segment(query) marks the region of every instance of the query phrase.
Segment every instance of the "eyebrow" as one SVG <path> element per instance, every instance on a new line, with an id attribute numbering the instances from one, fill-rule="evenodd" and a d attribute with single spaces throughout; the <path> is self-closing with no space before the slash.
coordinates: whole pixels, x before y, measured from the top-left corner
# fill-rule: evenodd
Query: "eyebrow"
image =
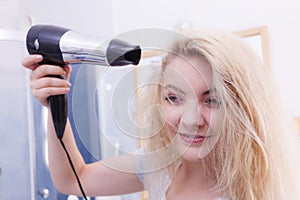
<path id="1" fill-rule="evenodd" d="M 177 91 L 183 94 L 185 94 L 185 92 L 179 88 L 173 85 L 166 85 L 165 88 Z M 208 95 L 212 93 L 216 92 L 216 88 L 212 88 L 208 90 L 207 90 L 201 94 L 204 96 L 205 95 Z"/>
<path id="2" fill-rule="evenodd" d="M 202 93 L 202 95 L 206 95 L 216 92 L 216 88 L 211 88 L 213 89 L 210 89 Z"/>
<path id="3" fill-rule="evenodd" d="M 184 94 L 185 94 L 184 91 L 177 87 L 173 85 L 166 85 L 165 88 L 173 90 L 177 90 L 176 91 L 181 93 Z"/>

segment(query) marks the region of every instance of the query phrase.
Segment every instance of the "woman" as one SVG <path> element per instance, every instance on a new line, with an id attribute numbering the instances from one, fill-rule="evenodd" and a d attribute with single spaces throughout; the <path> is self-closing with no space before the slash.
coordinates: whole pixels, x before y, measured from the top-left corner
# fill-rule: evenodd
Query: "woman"
<path id="1" fill-rule="evenodd" d="M 148 190 L 150 199 L 195 199 L 214 200 L 218 199 L 251 200 L 257 199 L 264 200 L 300 199 L 299 192 L 299 187 L 296 174 L 299 167 L 299 157 L 298 136 L 292 131 L 287 119 L 277 100 L 278 96 L 274 91 L 268 68 L 262 64 L 259 58 L 238 38 L 229 34 L 214 32 L 191 31 L 175 41 L 164 61 L 158 76 L 151 82 L 149 89 L 145 88 L 145 94 L 137 113 L 137 117 L 139 124 L 148 135 L 143 150 L 138 151 L 136 155 L 125 155 L 86 165 L 76 147 L 71 129 L 68 122 L 63 139 L 70 153 L 84 189 L 89 196 L 114 195 Z M 65 75 L 69 77 L 70 67 L 61 68 L 57 66 L 44 65 L 37 67 L 43 57 L 36 55 L 27 57 L 23 62 L 24 66 L 33 70 L 31 76 L 33 93 L 44 106 L 48 106 L 47 99 L 50 95 L 64 94 L 68 92 L 70 87 L 69 81 L 46 77 L 46 75 Z M 49 161 L 52 178 L 57 188 L 64 193 L 80 195 L 80 190 L 76 186 L 76 182 L 63 151 L 56 137 L 50 116 L 48 137 L 49 149 Z M 157 83 L 153 86 L 153 81 Z"/>

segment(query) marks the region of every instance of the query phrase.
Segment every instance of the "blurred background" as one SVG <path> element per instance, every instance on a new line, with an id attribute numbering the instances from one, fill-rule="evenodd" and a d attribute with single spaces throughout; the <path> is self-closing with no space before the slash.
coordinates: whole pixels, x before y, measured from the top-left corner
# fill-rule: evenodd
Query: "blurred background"
<path id="1" fill-rule="evenodd" d="M 48 24 L 62 26 L 85 33 L 108 37 L 143 28 L 154 28 L 175 30 L 191 26 L 203 28 L 215 28 L 233 32 L 237 32 L 263 26 L 267 28 L 267 34 L 269 58 L 269 64 L 282 99 L 292 119 L 300 118 L 300 65 L 298 60 L 299 56 L 300 37 L 300 1 L 294 0 L 243 0 L 212 0 L 208 1 L 200 0 L 154 0 L 150 1 L 142 0 L 88 0 L 84 1 L 70 0 L 0 0 L 0 82 L 0 196 L 0 200 L 17 199 L 29 199 L 33 200 L 48 199 L 58 200 L 67 199 L 80 199 L 76 197 L 60 194 L 53 186 L 49 175 L 47 163 L 45 111 L 32 96 L 29 86 L 29 71 L 21 67 L 21 61 L 27 54 L 25 46 L 25 36 L 29 27 L 34 24 Z M 70 119 L 77 139 L 77 143 L 86 161 L 91 162 L 107 157 L 120 154 L 125 149 L 138 146 L 138 142 L 131 137 L 123 138 L 118 135 L 104 135 L 100 132 L 118 132 L 118 125 L 114 125 L 114 117 L 109 109 L 112 97 L 112 88 L 121 87 L 116 84 L 116 80 L 125 79 L 127 86 L 121 90 L 129 95 L 134 85 L 138 75 L 128 68 L 116 70 L 108 70 L 92 67 L 83 69 L 79 66 L 74 65 L 71 80 L 77 86 L 73 88 L 70 94 Z M 129 199 L 143 199 L 141 193 L 123 196 L 91 198 L 96 199 L 124 200 Z M 104 71 L 103 84 L 99 84 L 98 78 L 103 75 Z"/>

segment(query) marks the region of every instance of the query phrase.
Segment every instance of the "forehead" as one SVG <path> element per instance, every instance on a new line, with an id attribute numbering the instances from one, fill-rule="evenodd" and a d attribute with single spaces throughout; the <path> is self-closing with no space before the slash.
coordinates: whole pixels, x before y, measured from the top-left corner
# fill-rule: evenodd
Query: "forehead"
<path id="1" fill-rule="evenodd" d="M 171 84 L 178 85 L 182 87 L 190 87 L 202 89 L 206 89 L 212 87 L 212 70 L 210 65 L 206 58 L 202 56 L 176 56 L 170 59 L 168 63 L 165 70 L 164 77 L 164 82 L 167 84 Z"/>

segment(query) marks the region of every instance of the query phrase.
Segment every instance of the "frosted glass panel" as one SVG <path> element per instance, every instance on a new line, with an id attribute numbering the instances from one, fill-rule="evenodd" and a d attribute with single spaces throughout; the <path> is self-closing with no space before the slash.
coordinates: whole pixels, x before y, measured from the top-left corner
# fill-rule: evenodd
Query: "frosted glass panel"
<path id="1" fill-rule="evenodd" d="M 0 96 L 1 94 L 0 103 L 0 165 L 2 172 L 0 176 L 0 200 L 17 199 L 32 199 L 32 174 L 30 166 L 31 164 L 29 138 L 29 117 L 27 108 L 28 104 L 26 87 L 28 78 L 25 70 L 21 65 L 21 61 L 25 54 L 24 43 L 15 41 L 0 41 L 0 57 L 1 61 L 0 66 Z"/>

